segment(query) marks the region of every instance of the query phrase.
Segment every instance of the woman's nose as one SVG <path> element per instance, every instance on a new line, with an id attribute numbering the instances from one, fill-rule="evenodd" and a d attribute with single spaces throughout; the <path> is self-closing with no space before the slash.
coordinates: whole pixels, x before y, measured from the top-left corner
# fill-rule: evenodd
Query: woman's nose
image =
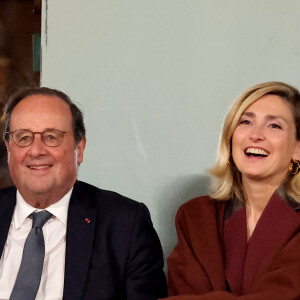
<path id="1" fill-rule="evenodd" d="M 264 140 L 265 138 L 265 134 L 263 128 L 261 127 L 263 126 L 256 125 L 252 126 L 252 129 L 250 133 L 250 139 L 254 141 Z"/>

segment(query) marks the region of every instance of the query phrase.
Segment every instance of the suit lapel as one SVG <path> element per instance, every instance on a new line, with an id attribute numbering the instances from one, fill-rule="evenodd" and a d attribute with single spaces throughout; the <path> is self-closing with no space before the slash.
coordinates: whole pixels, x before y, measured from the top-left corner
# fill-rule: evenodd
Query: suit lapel
<path id="1" fill-rule="evenodd" d="M 282 243 L 293 229 L 300 224 L 300 218 L 298 214 L 284 201 L 280 197 L 276 192 L 270 200 L 259 220 L 253 233 L 248 243 L 247 255 L 246 257 L 244 271 L 243 290 L 243 294 L 248 293 L 254 278 L 257 273 L 259 268 L 265 259 L 270 256 L 270 253 L 277 249 Z"/>
<path id="2" fill-rule="evenodd" d="M 245 259 L 247 252 L 247 234 L 246 215 L 246 211 L 244 206 L 233 214 L 229 219 L 224 222 L 224 249 L 226 259 L 225 260 L 225 268 L 226 278 L 230 287 L 231 291 L 236 294 L 241 294 L 242 282 L 241 278 L 243 278 L 244 266 Z"/>
<path id="3" fill-rule="evenodd" d="M 92 249 L 96 219 L 96 211 L 95 204 L 89 196 L 88 198 L 86 188 L 81 182 L 76 182 L 72 194 L 70 201 L 68 215 L 66 241 L 66 257 L 65 268 L 64 291 L 63 300 L 76 300 L 82 298 L 82 291 L 84 290 Z"/>
<path id="4" fill-rule="evenodd" d="M 206 202 L 205 208 L 204 210 L 202 204 L 197 201 L 196 204 L 201 206 L 199 208 L 195 207 L 195 209 L 190 210 L 186 219 L 187 223 L 194 223 L 188 225 L 191 243 L 198 261 L 208 275 L 209 280 L 213 290 L 218 290 L 225 289 L 225 281 L 224 266 L 221 246 L 220 245 L 220 225 L 218 222 L 220 214 L 223 215 L 225 203 L 217 203 L 209 197 L 202 197 L 201 200 Z"/>
<path id="5" fill-rule="evenodd" d="M 16 203 L 16 190 L 13 186 L 13 188 L 6 189 L 1 191 L 0 196 L 0 256 L 1 258 L 2 254 L 7 237 L 13 214 Z"/>

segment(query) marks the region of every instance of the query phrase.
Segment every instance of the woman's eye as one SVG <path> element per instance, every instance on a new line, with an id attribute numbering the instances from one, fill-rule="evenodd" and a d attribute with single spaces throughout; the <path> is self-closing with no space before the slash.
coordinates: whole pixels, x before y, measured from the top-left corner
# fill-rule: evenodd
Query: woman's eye
<path id="1" fill-rule="evenodd" d="M 276 124 L 270 124 L 269 126 L 272 128 L 278 129 L 282 129 L 282 127 L 280 125 Z"/>
<path id="2" fill-rule="evenodd" d="M 241 120 L 240 123 L 242 125 L 248 125 L 252 123 L 248 120 Z"/>

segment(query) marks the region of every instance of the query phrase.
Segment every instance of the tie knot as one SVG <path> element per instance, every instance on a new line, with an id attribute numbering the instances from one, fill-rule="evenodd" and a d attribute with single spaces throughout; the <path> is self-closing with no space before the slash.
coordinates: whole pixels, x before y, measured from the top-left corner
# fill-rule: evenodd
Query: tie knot
<path id="1" fill-rule="evenodd" d="M 45 210 L 43 211 L 42 211 L 35 213 L 32 214 L 33 223 L 32 224 L 32 228 L 42 228 L 47 221 L 51 218 L 52 214 Z"/>

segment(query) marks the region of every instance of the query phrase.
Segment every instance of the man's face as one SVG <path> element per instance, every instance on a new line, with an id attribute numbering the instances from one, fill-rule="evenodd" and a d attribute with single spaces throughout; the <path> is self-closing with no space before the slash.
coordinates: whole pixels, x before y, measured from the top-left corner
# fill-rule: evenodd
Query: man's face
<path id="1" fill-rule="evenodd" d="M 11 115 L 10 126 L 10 131 L 14 131 L 20 129 L 28 129 L 34 132 L 41 132 L 47 129 L 56 129 L 66 132 L 60 145 L 56 147 L 50 147 L 44 144 L 40 134 L 35 134 L 33 143 L 27 147 L 20 147 L 14 143 L 10 134 L 9 140 L 6 144 L 8 152 L 8 163 L 11 176 L 16 186 L 25 200 L 33 206 L 47 206 L 61 199 L 72 187 L 76 179 L 78 170 L 78 166 L 83 160 L 83 154 L 85 146 L 85 139 L 82 139 L 76 146 L 72 129 L 72 116 L 68 104 L 58 97 L 54 96 L 38 95 L 32 95 L 21 100 L 14 109 Z M 42 202 L 35 200 L 40 198 Z"/>

